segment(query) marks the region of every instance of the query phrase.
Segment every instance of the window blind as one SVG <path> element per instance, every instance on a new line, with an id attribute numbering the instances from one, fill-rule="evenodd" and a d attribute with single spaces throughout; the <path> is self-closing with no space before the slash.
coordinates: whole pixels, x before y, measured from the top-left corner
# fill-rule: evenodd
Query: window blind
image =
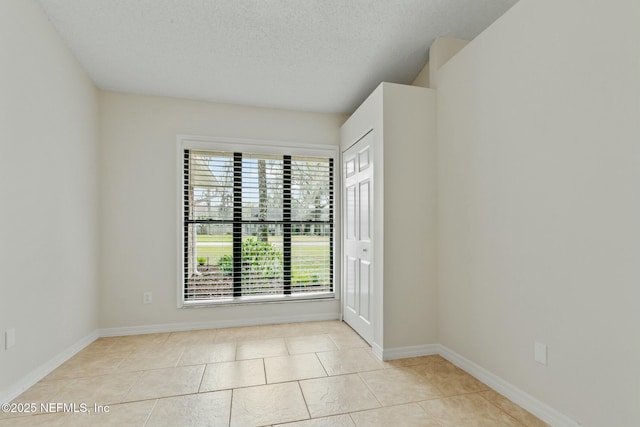
<path id="1" fill-rule="evenodd" d="M 185 301 L 210 301 L 215 302 L 288 297 L 322 297 L 333 292 L 333 270 L 334 166 L 331 158 L 257 154 L 237 152 L 191 150 L 185 149 L 183 161 L 183 280 Z"/>

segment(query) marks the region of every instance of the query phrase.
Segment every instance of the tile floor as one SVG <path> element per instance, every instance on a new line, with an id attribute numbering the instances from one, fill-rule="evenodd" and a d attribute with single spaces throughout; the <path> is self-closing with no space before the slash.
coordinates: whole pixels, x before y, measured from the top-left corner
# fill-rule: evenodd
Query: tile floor
<path id="1" fill-rule="evenodd" d="M 169 426 L 173 427 L 204 426 L 267 426 L 284 424 L 291 427 L 332 426 L 411 426 L 448 427 L 547 426 L 544 423 L 439 356 L 427 356 L 384 362 L 377 360 L 366 343 L 345 324 L 337 321 L 317 322 L 103 338 L 97 340 L 17 398 L 13 403 L 36 404 L 36 414 L 0 412 L 0 426 Z M 95 413 L 96 404 L 108 408 L 108 412 Z M 50 411 L 41 411 L 40 403 L 50 404 Z M 74 405 L 56 407 L 57 403 Z"/>

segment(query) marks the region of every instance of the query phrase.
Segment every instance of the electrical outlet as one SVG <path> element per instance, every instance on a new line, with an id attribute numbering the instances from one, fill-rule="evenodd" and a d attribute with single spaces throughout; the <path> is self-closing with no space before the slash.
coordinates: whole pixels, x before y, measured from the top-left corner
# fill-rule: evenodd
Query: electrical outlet
<path id="1" fill-rule="evenodd" d="M 548 350 L 546 345 L 535 340 L 534 345 L 534 360 L 539 363 L 546 366 L 547 364 L 547 352 Z"/>
<path id="2" fill-rule="evenodd" d="M 12 329 L 8 329 L 5 333 L 5 349 L 9 349 L 15 345 L 15 328 L 10 328 Z"/>
<path id="3" fill-rule="evenodd" d="M 143 304 L 151 304 L 152 302 L 152 292 L 150 291 L 146 291 L 143 295 Z"/>

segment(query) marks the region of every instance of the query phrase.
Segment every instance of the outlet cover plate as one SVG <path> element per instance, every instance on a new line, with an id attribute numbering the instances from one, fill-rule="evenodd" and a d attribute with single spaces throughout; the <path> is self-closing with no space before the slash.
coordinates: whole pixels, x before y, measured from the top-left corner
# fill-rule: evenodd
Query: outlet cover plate
<path id="1" fill-rule="evenodd" d="M 15 328 L 10 328 L 12 329 L 8 329 L 5 333 L 5 349 L 9 349 L 15 345 Z"/>
<path id="2" fill-rule="evenodd" d="M 547 346 L 544 344 L 537 341 L 535 341 L 534 346 L 534 357 L 535 361 L 541 364 L 546 366 L 547 364 Z"/>

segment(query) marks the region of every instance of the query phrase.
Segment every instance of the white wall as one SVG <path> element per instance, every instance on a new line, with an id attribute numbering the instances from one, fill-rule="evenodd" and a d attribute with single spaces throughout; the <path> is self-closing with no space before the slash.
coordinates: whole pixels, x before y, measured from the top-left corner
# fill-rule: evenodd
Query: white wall
<path id="1" fill-rule="evenodd" d="M 418 87 L 382 82 L 341 128 L 343 152 L 371 130 L 373 136 L 374 168 L 373 201 L 374 205 L 373 266 L 374 272 L 373 307 L 373 351 L 386 358 L 399 358 L 408 347 L 422 347 L 436 343 L 436 208 L 435 203 L 436 179 L 436 131 L 436 98 L 435 91 Z"/>
<path id="2" fill-rule="evenodd" d="M 38 6 L 32 0 L 2 0 L 0 4 L 0 332 L 0 402 L 18 380 L 41 366 L 97 328 L 97 164 L 97 95 L 92 83 L 70 53 Z M 16 346 L 4 351 L 4 332 L 9 328 L 16 328 Z"/>
<path id="3" fill-rule="evenodd" d="M 276 320 L 291 316 L 302 319 L 338 317 L 340 310 L 339 301 L 310 302 L 177 309 L 177 204 L 176 135 L 180 134 L 289 141 L 294 142 L 339 145 L 339 127 L 346 118 L 341 115 L 321 114 L 227 105 L 160 97 L 132 95 L 110 92 L 100 92 L 101 120 L 101 270 L 100 319 L 102 328 L 129 327 L 180 323 L 239 324 L 247 321 Z M 143 291 L 153 291 L 153 305 L 142 305 Z"/>
<path id="4" fill-rule="evenodd" d="M 635 0 L 596 1 L 562 0 L 522 0 L 440 69 L 438 76 L 438 103 L 439 339 L 441 343 L 586 426 L 640 426 L 640 27 L 640 4 Z M 532 358 L 534 339 L 548 344 L 549 366 L 537 365 Z"/>

